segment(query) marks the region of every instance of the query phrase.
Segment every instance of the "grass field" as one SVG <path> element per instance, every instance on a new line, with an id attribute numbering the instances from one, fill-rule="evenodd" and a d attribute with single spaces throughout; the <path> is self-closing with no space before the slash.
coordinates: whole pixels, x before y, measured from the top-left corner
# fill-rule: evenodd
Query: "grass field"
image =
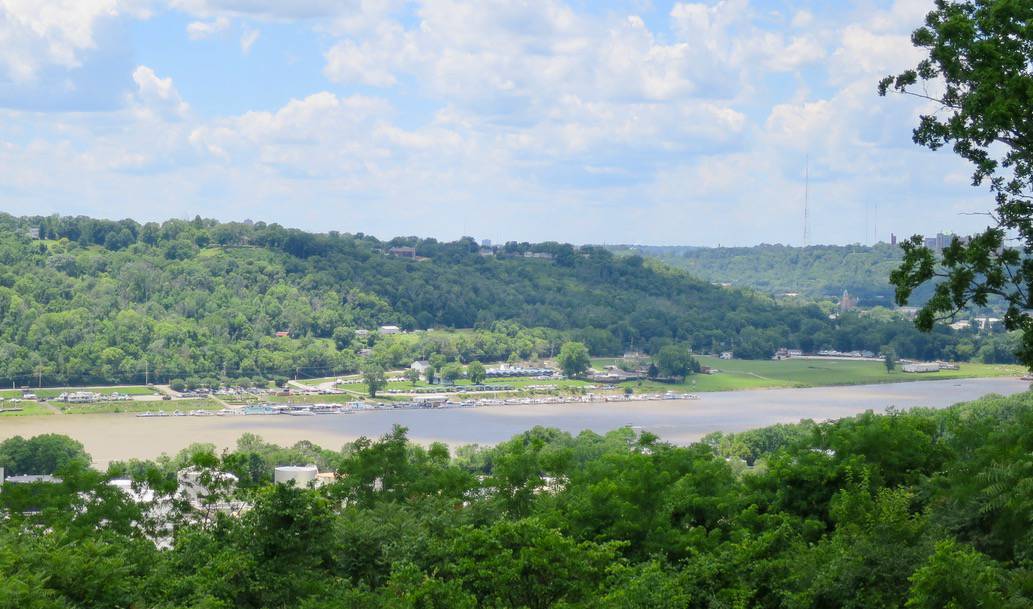
<path id="1" fill-rule="evenodd" d="M 22 403 L 0 405 L 0 408 L 22 408 L 22 411 L 10 412 L 0 412 L 0 417 L 27 416 L 51 415 L 55 413 L 45 405 L 32 402 L 20 402 Z"/>
<path id="2" fill-rule="evenodd" d="M 697 359 L 704 365 L 716 368 L 721 371 L 714 375 L 693 375 L 682 384 L 668 384 L 645 381 L 640 383 L 634 381 L 622 384 L 643 392 L 674 390 L 686 390 L 705 392 L 784 387 L 809 387 L 967 378 L 1022 376 L 1025 372 L 1025 367 L 1012 365 L 995 365 L 976 363 L 961 363 L 958 370 L 947 370 L 934 373 L 905 373 L 899 370 L 887 372 L 883 363 L 875 361 L 823 360 L 791 359 L 777 361 L 771 360 L 724 360 L 699 355 Z"/>
<path id="3" fill-rule="evenodd" d="M 113 393 L 122 393 L 128 395 L 151 395 L 157 393 L 155 389 L 144 386 L 126 386 L 122 387 L 87 387 L 65 388 L 48 388 L 32 389 L 26 390 L 40 397 L 49 399 L 56 397 L 62 393 L 77 391 L 87 391 L 97 393 L 103 395 L 109 395 Z M 0 390 L 0 397 L 5 398 L 22 397 L 22 390 L 9 390 Z"/>
<path id="4" fill-rule="evenodd" d="M 217 410 L 222 408 L 221 404 L 209 399 L 189 399 L 187 400 L 163 401 L 126 401 L 98 402 L 91 404 L 81 404 L 61 405 L 60 409 L 65 414 L 131 413 L 163 410 L 167 412 L 178 410 L 185 412 L 192 410 Z"/>

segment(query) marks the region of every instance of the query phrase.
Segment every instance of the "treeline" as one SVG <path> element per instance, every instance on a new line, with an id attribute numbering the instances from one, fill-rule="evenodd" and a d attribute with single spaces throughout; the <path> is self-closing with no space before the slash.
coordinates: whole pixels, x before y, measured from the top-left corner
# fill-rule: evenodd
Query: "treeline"
<path id="1" fill-rule="evenodd" d="M 621 608 L 870 608 L 1029 607 L 1033 601 L 1033 395 L 991 397 L 948 409 L 866 414 L 836 422 L 784 425 L 732 435 L 716 434 L 690 447 L 668 445 L 652 434 L 623 429 L 602 435 L 536 428 L 495 447 L 464 447 L 452 455 L 444 445 L 416 446 L 399 429 L 377 440 L 362 439 L 332 451 L 304 442 L 285 449 L 245 435 L 234 451 L 220 455 L 202 444 L 156 462 L 114 463 L 105 474 L 87 469 L 81 446 L 59 435 L 0 443 L 0 465 L 19 473 L 59 473 L 60 484 L 6 485 L 0 499 L 0 606 L 43 608 L 173 607 L 192 608 Z M 269 483 L 275 465 L 307 463 L 338 473 L 336 481 L 315 490 Z M 176 470 L 192 466 L 214 493 L 194 507 L 175 499 Z M 137 504 L 105 480 L 128 475 L 154 493 L 155 504 Z M 217 502 L 243 501 L 250 507 L 231 517 L 214 508 Z M 218 484 L 227 470 L 240 478 L 236 487 Z"/>
<path id="2" fill-rule="evenodd" d="M 902 259 L 902 250 L 885 242 L 873 246 L 855 245 L 840 246 L 818 245 L 803 247 L 764 244 L 751 247 L 728 247 L 712 248 L 669 246 L 611 246 L 611 250 L 621 255 L 632 254 L 654 258 L 708 281 L 732 283 L 736 287 L 747 287 L 768 294 L 798 293 L 809 299 L 837 298 L 846 290 L 865 306 L 893 306 L 895 290 L 889 281 L 890 272 L 897 267 Z M 915 303 L 924 302 L 932 292 L 930 288 L 915 294 Z"/>
<path id="3" fill-rule="evenodd" d="M 471 238 L 445 244 L 432 239 L 401 238 L 386 242 L 360 234 L 314 234 L 265 223 L 221 223 L 200 218 L 143 224 L 77 217 L 0 218 L 0 384 L 61 384 L 152 381 L 191 377 L 322 376 L 358 370 L 363 353 L 378 340 L 360 333 L 389 323 L 406 329 L 475 328 L 485 333 L 446 341 L 462 361 L 548 357 L 564 339 L 585 343 L 594 355 L 617 355 L 630 348 L 655 354 L 664 344 L 681 343 L 701 352 L 732 350 L 741 358 L 767 358 L 779 347 L 880 350 L 889 345 L 900 357 L 966 359 L 981 347 L 979 336 L 973 348 L 958 349 L 957 336 L 945 330 L 923 335 L 909 325 L 849 316 L 832 321 L 816 306 L 781 307 L 768 298 L 748 292 L 718 288 L 685 273 L 636 256 L 616 257 L 605 249 L 554 243 L 510 243 L 485 257 Z M 391 247 L 412 245 L 423 261 L 389 256 Z M 38 228 L 40 241 L 25 235 Z M 544 258 L 524 257 L 527 252 L 548 255 Z"/>

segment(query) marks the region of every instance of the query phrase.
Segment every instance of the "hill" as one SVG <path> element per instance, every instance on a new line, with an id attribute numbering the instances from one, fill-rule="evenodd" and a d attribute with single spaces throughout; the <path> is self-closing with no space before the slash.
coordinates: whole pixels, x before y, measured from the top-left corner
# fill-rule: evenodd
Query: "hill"
<path id="1" fill-rule="evenodd" d="M 616 253 L 642 255 L 654 258 L 710 282 L 729 283 L 736 287 L 748 287 L 767 294 L 798 293 L 810 299 L 837 298 L 846 290 L 852 295 L 859 298 L 864 306 L 893 306 L 894 291 L 889 282 L 890 272 L 898 266 L 902 256 L 900 248 L 884 243 L 872 246 L 854 245 L 841 246 L 821 245 L 802 247 L 764 244 L 752 247 L 707 248 L 680 246 L 650 246 L 628 245 L 608 248 Z M 929 295 L 928 290 L 916 295 L 916 302 L 924 301 Z"/>
<path id="2" fill-rule="evenodd" d="M 982 339 L 974 335 L 960 339 L 949 331 L 921 335 L 905 321 L 883 321 L 851 315 L 832 321 L 815 306 L 782 307 L 769 298 L 746 291 L 719 288 L 679 270 L 634 255 L 618 257 L 601 248 L 554 243 L 509 243 L 486 256 L 471 238 L 449 243 L 411 237 L 383 241 L 361 234 L 315 234 L 266 223 L 221 223 L 200 218 L 144 224 L 77 217 L 17 217 L 0 215 L 0 354 L 0 383 L 140 382 L 193 374 L 226 377 L 295 374 L 316 376 L 357 369 L 361 352 L 383 339 L 361 333 L 387 323 L 408 330 L 435 328 L 477 328 L 473 335 L 454 335 L 440 349 L 463 359 L 533 358 L 551 355 L 565 339 L 583 340 L 595 355 L 618 354 L 629 348 L 653 352 L 667 342 L 687 342 L 700 352 L 733 349 L 743 358 L 765 358 L 780 346 L 872 350 L 891 344 L 900 356 L 966 358 L 978 350 Z M 413 353 L 399 349 L 393 355 L 400 362 Z M 39 229 L 39 240 L 26 236 L 31 229 Z M 423 341 L 422 351 L 433 348 L 430 339 Z"/>

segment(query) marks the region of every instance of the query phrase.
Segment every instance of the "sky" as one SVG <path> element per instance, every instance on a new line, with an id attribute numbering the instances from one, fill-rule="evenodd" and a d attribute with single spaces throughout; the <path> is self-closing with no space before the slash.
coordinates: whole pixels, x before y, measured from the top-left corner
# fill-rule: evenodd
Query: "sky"
<path id="1" fill-rule="evenodd" d="M 971 169 L 948 150 L 932 152 L 912 144 L 910 131 L 930 104 L 899 95 L 876 96 L 877 79 L 913 66 L 923 56 L 908 40 L 932 5 L 932 0 L 724 0 L 695 3 L 646 0 L 0 0 L 0 210 L 19 215 L 58 213 L 144 221 L 201 216 L 227 220 L 253 219 L 316 231 L 495 240 L 702 245 L 802 244 L 805 197 L 808 202 L 810 243 L 866 243 L 914 233 L 969 232 L 982 228 L 993 201 L 985 189 L 970 186 Z"/>

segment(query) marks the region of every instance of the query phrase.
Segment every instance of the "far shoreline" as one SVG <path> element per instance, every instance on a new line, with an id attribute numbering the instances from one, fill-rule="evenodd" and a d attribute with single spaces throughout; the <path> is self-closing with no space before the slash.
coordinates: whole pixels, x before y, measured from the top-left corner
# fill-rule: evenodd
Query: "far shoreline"
<path id="1" fill-rule="evenodd" d="M 775 388 L 704 393 L 702 399 L 572 404 L 517 405 L 413 410 L 375 410 L 343 415 L 322 415 L 310 417 L 267 416 L 139 418 L 132 413 L 95 414 L 91 416 L 51 415 L 0 418 L 0 440 L 19 435 L 27 437 L 45 433 L 65 434 L 83 443 L 97 467 L 104 468 L 112 460 L 153 459 L 163 454 L 172 455 L 193 443 L 211 443 L 219 450 L 233 448 L 241 435 L 252 432 L 266 440 L 286 447 L 304 439 L 334 451 L 362 436 L 375 437 L 389 432 L 395 424 L 408 428 L 410 440 L 422 444 L 441 442 L 453 447 L 471 444 L 493 445 L 538 425 L 557 428 L 575 434 L 586 429 L 600 434 L 626 425 L 647 430 L 674 444 L 689 444 L 714 431 L 733 432 L 803 419 L 828 420 L 852 416 L 868 410 L 883 411 L 888 408 L 945 407 L 991 394 L 1010 395 L 1029 391 L 1030 383 L 1017 378 L 931 379 L 924 383 L 906 382 L 803 388 Z"/>

